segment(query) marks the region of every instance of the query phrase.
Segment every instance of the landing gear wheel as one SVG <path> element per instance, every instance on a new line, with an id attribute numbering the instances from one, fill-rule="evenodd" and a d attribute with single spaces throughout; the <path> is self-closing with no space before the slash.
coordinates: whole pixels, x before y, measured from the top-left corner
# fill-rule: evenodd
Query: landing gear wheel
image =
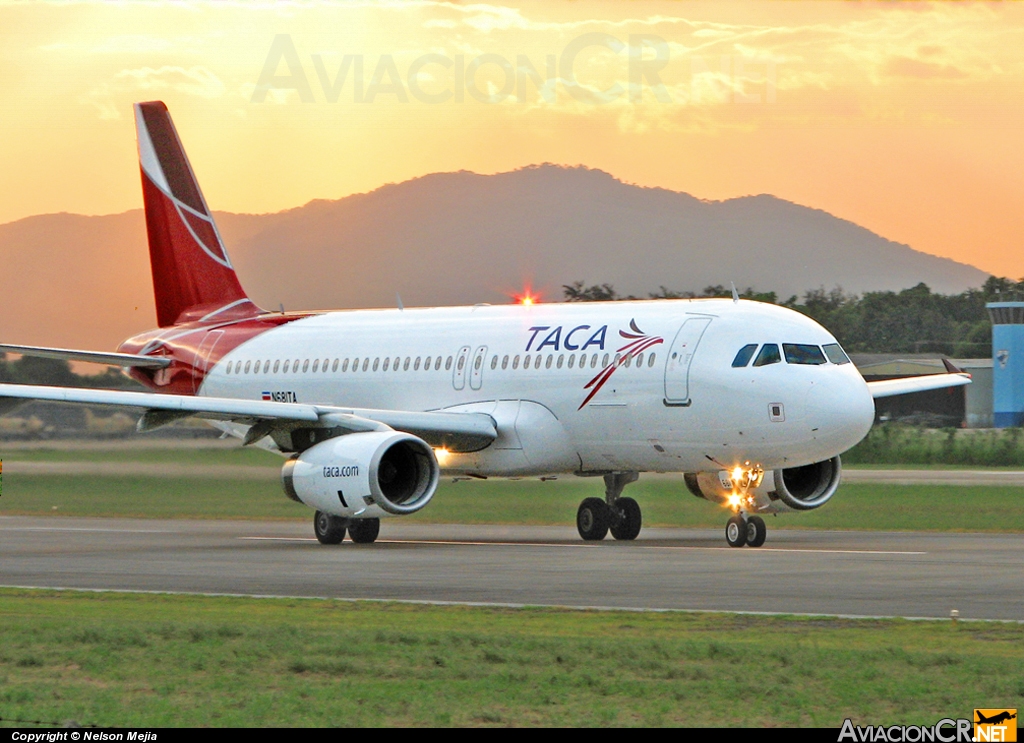
<path id="1" fill-rule="evenodd" d="M 619 511 L 619 517 L 610 527 L 611 535 L 617 540 L 634 540 L 640 532 L 642 524 L 642 513 L 638 504 L 634 499 L 626 497 L 619 497 L 612 508 Z M 613 513 L 613 519 L 617 515 Z"/>
<path id="2" fill-rule="evenodd" d="M 747 524 L 745 519 L 741 515 L 736 515 L 729 519 L 726 526 L 726 539 L 730 547 L 743 547 L 747 541 Z"/>
<path id="3" fill-rule="evenodd" d="M 344 539 L 346 528 L 346 520 L 342 518 L 330 515 L 320 511 L 316 511 L 314 518 L 314 529 L 316 537 L 321 544 L 328 545 L 335 545 L 341 543 Z"/>
<path id="4" fill-rule="evenodd" d="M 576 522 L 579 534 L 585 541 L 598 541 L 604 539 L 608 532 L 611 514 L 605 502 L 598 498 L 588 498 L 583 500 L 578 509 Z"/>
<path id="5" fill-rule="evenodd" d="M 380 525 L 380 519 L 376 518 L 368 519 L 353 519 L 349 522 L 348 529 L 349 535 L 352 541 L 356 543 L 373 543 L 379 535 Z"/>
<path id="6" fill-rule="evenodd" d="M 764 520 L 757 516 L 751 516 L 747 521 L 746 541 L 748 546 L 758 548 L 764 544 L 766 537 L 766 526 Z"/>

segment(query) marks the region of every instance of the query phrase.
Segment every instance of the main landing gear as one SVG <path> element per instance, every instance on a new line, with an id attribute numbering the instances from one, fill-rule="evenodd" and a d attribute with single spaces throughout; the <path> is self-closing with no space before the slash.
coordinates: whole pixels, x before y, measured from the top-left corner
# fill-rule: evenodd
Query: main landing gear
<path id="1" fill-rule="evenodd" d="M 726 527 L 726 537 L 728 544 L 732 547 L 743 547 L 744 545 L 752 547 L 759 547 L 764 544 L 766 537 L 766 525 L 763 519 L 757 516 L 745 517 L 742 513 L 738 513 L 728 520 Z"/>
<path id="2" fill-rule="evenodd" d="M 379 535 L 380 523 L 379 518 L 361 519 L 350 519 L 330 515 L 317 510 L 314 516 L 314 531 L 317 539 L 321 544 L 328 545 L 340 544 L 344 539 L 347 530 L 352 541 L 356 543 L 373 543 Z"/>
<path id="3" fill-rule="evenodd" d="M 605 475 L 606 496 L 604 501 L 595 497 L 588 498 L 582 501 L 577 512 L 577 526 L 580 536 L 587 541 L 598 541 L 604 539 L 610 530 L 616 540 L 634 540 L 640 532 L 642 524 L 642 515 L 640 507 L 634 499 L 620 496 L 625 486 L 637 480 L 640 475 L 636 472 L 625 472 Z"/>

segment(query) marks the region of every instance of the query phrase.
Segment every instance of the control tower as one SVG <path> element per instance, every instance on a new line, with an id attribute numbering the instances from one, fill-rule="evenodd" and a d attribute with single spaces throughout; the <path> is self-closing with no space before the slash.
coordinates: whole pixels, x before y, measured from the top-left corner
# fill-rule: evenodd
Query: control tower
<path id="1" fill-rule="evenodd" d="M 993 425 L 998 428 L 1024 426 L 1024 302 L 994 302 L 986 304 L 993 326 L 992 344 L 993 354 Z"/>

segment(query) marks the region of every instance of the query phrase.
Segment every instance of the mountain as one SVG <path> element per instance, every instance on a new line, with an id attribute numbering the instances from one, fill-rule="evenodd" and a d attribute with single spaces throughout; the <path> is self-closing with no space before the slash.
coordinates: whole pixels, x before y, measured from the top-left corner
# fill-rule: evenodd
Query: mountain
<path id="1" fill-rule="evenodd" d="M 988 275 L 974 267 L 919 252 L 831 214 L 766 195 L 707 202 L 684 193 L 627 184 L 600 170 L 542 165 L 489 176 L 466 172 L 434 174 L 334 201 L 318 200 L 288 211 L 261 215 L 217 213 L 218 224 L 244 286 L 258 305 L 290 309 L 395 306 L 397 292 L 406 306 L 505 302 L 528 283 L 550 300 L 561 299 L 561 285 L 577 281 L 613 284 L 620 293 L 642 296 L 663 286 L 676 291 L 697 291 L 710 284 L 748 286 L 786 296 L 812 288 L 840 286 L 851 292 L 905 288 L 923 281 L 937 291 L 949 293 L 980 285 Z M 0 225 L 0 336 L 5 342 L 107 349 L 126 336 L 155 325 L 144 223 L 141 209 L 109 216 L 43 215 Z"/>

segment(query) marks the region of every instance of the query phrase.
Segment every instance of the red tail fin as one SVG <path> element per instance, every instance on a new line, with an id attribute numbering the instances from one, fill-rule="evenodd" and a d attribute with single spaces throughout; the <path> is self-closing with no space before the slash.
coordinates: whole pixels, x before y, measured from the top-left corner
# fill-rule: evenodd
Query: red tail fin
<path id="1" fill-rule="evenodd" d="M 198 185 L 165 104 L 155 101 L 135 104 L 135 112 L 145 211 L 158 322 L 163 327 L 201 319 L 222 320 L 253 316 L 262 312 L 247 297 L 238 280 Z"/>

